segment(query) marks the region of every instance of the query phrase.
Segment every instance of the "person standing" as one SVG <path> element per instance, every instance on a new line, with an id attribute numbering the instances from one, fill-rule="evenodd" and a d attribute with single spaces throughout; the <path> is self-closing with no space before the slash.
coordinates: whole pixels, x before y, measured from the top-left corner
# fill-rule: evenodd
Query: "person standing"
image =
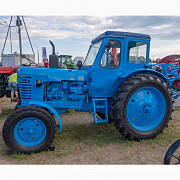
<path id="1" fill-rule="evenodd" d="M 18 100 L 18 94 L 17 89 L 18 91 L 17 84 L 17 68 L 15 68 L 13 72 L 14 72 L 10 77 L 8 82 L 8 86 L 11 92 L 11 102 L 17 102 Z M 14 100 L 14 91 L 15 93 L 16 98 Z"/>
<path id="2" fill-rule="evenodd" d="M 44 58 L 43 61 L 44 64 L 43 67 L 48 68 L 49 68 L 49 63 L 47 58 Z"/>

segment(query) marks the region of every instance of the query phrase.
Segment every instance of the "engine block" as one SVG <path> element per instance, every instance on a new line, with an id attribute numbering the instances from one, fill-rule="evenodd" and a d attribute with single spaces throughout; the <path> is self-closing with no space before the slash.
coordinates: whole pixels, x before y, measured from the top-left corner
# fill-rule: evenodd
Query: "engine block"
<path id="1" fill-rule="evenodd" d="M 62 81 L 60 82 L 47 82 L 45 86 L 44 100 L 46 101 L 50 101 L 53 103 L 57 102 L 56 103 L 59 108 L 78 108 L 76 107 L 82 108 L 85 104 L 86 103 L 88 98 L 87 94 L 88 89 L 86 83 L 87 82 L 69 81 Z"/>

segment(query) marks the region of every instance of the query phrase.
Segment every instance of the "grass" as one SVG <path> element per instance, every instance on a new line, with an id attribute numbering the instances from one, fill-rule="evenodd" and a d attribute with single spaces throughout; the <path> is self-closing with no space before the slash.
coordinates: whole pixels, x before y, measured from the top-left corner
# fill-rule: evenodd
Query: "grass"
<path id="1" fill-rule="evenodd" d="M 112 144 L 116 144 L 125 147 L 136 148 L 136 146 L 142 145 L 150 147 L 149 151 L 152 149 L 157 149 L 160 147 L 166 147 L 180 137 L 180 132 L 176 128 L 179 118 L 175 117 L 169 124 L 169 128 L 165 128 L 164 133 L 159 135 L 153 139 L 144 140 L 140 143 L 133 140 L 129 140 L 123 136 L 121 136 L 117 130 L 116 130 L 112 124 L 105 123 L 101 124 L 87 123 L 89 124 L 80 124 L 74 123 L 68 124 L 64 124 L 61 133 L 57 129 L 57 134 L 54 143 L 56 147 L 56 151 L 52 153 L 48 151 L 35 154 L 28 155 L 22 154 L 14 154 L 8 157 L 21 162 L 21 161 L 39 157 L 43 156 L 47 157 L 45 159 L 51 158 L 53 155 L 57 158 L 61 158 L 70 155 L 88 151 L 88 149 L 96 147 L 104 147 Z M 6 109 L 3 111 L 3 115 L 2 119 L 8 116 L 13 110 L 11 109 Z M 76 115 L 77 112 L 73 110 L 70 110 L 69 113 L 64 114 L 63 116 L 72 115 L 70 116 Z M 180 112 L 180 107 L 176 107 L 175 110 Z"/>
<path id="2" fill-rule="evenodd" d="M 3 103 L 7 101 L 6 98 L 1 98 L 1 102 Z"/>
<path id="3" fill-rule="evenodd" d="M 11 113 L 15 110 L 13 109 L 3 109 L 2 112 L 3 110 L 3 114 L 0 115 L 0 120 L 1 120 L 8 117 L 10 113 Z"/>
<path id="4" fill-rule="evenodd" d="M 56 145 L 61 147 L 62 149 L 62 145 L 65 144 L 65 146 L 68 142 L 68 147 L 70 147 L 74 145 L 79 143 L 84 144 L 87 146 L 104 146 L 113 143 L 122 142 L 124 138 L 118 133 L 112 125 L 108 124 L 99 124 L 97 125 L 93 123 L 86 125 L 72 124 L 68 124 L 64 126 L 61 135 L 58 131 L 55 142 Z"/>
<path id="5" fill-rule="evenodd" d="M 16 160 L 21 161 L 30 157 L 31 156 L 34 156 L 31 154 L 32 155 L 26 154 L 12 154 L 11 157 L 12 158 Z M 31 158 L 32 158 L 33 157 L 31 157 Z"/>
<path id="6" fill-rule="evenodd" d="M 175 109 L 175 111 L 179 111 L 180 113 L 180 107 L 178 106 L 176 106 Z"/>

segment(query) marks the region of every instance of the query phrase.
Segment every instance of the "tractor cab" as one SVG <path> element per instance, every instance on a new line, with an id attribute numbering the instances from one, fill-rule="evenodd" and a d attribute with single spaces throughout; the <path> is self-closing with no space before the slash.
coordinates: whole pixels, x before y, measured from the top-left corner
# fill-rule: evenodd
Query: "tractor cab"
<path id="1" fill-rule="evenodd" d="M 119 64 L 122 59 L 126 59 L 125 63 L 138 64 L 143 64 L 143 65 L 149 62 L 149 54 L 150 36 L 145 34 L 142 34 L 123 32 L 107 31 L 92 40 L 88 53 L 84 62 L 84 66 L 90 66 L 99 64 L 102 68 L 118 68 Z M 97 61 L 99 62 L 95 62 L 95 60 Z"/>
<path id="2" fill-rule="evenodd" d="M 150 36 L 145 34 L 130 33 L 126 32 L 121 32 L 107 31 L 92 40 L 91 45 L 88 52 L 84 63 L 82 69 L 86 70 L 93 69 L 93 83 L 94 85 L 92 91 L 93 96 L 102 97 L 112 96 L 114 92 L 113 88 L 118 88 L 114 85 L 119 84 L 119 81 L 123 81 L 123 79 L 134 72 L 141 71 L 145 70 L 148 66 L 149 60 Z"/>

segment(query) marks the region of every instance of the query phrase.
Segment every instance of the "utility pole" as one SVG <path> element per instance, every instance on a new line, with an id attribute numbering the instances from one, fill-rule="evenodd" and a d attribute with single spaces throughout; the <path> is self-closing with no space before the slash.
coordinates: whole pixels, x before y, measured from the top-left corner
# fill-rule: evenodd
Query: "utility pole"
<path id="1" fill-rule="evenodd" d="M 39 64 L 39 50 L 38 52 L 38 66 Z"/>
<path id="2" fill-rule="evenodd" d="M 19 41 L 20 55 L 20 65 L 22 65 L 22 48 L 21 35 L 21 30 L 22 22 L 19 16 L 17 16 L 16 25 L 18 27 Z"/>
<path id="3" fill-rule="evenodd" d="M 11 51 L 11 55 L 12 53 L 12 44 L 11 31 L 11 26 L 10 28 L 10 39 Z"/>
<path id="4" fill-rule="evenodd" d="M 38 65 L 39 63 L 39 52 L 37 44 L 35 47 L 37 48 L 38 61 Z"/>
<path id="5" fill-rule="evenodd" d="M 13 16 L 12 15 L 10 21 L 9 25 L 6 23 L 8 25 L 8 29 L 7 33 L 4 44 L 2 51 L 2 55 L 4 52 L 4 50 L 6 43 L 9 32 L 9 31 L 11 28 L 11 24 Z M 1 25 L 5 25 L 1 23 L 0 23 Z"/>
<path id="6" fill-rule="evenodd" d="M 10 39 L 11 51 L 11 55 L 12 53 L 12 44 L 11 31 L 11 27 L 15 27 L 16 26 L 11 26 L 9 23 L 8 25 L 6 21 L 3 22 L 8 26 L 9 26 L 10 30 L 9 28 L 10 35 Z"/>

